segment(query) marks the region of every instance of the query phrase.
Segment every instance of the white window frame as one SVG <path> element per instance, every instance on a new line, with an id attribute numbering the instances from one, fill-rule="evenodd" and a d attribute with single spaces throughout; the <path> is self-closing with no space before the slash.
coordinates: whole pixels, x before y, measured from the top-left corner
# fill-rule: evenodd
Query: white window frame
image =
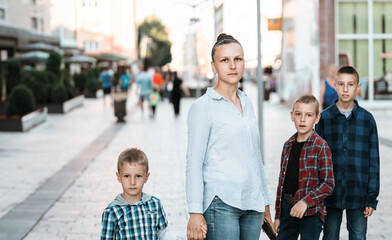
<path id="1" fill-rule="evenodd" d="M 378 105 L 381 107 L 391 103 L 392 100 L 380 100 L 374 101 L 374 63 L 373 59 L 374 53 L 374 40 L 387 39 L 392 39 L 392 33 L 379 34 L 381 33 L 373 33 L 373 3 L 380 2 L 392 2 L 392 0 L 335 0 L 335 25 L 334 29 L 335 41 L 335 62 L 338 63 L 339 61 L 339 40 L 367 40 L 368 42 L 368 98 L 368 102 L 375 106 Z M 368 33 L 354 34 L 338 34 L 339 20 L 339 13 L 338 15 L 339 7 L 339 3 L 343 2 L 354 2 L 352 3 L 361 2 L 367 2 L 368 16 Z"/>

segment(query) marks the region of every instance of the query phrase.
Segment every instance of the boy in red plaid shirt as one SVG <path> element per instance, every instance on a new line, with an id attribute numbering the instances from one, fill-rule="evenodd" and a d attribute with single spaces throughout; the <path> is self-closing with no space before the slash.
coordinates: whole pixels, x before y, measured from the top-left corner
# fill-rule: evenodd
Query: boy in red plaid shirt
<path id="1" fill-rule="evenodd" d="M 318 101 L 313 95 L 305 95 L 294 101 L 291 113 L 291 118 L 295 125 L 297 131 L 284 145 L 281 157 L 281 166 L 275 209 L 275 216 L 274 229 L 278 234 L 278 239 L 297 239 L 301 234 L 301 240 L 310 239 L 318 240 L 322 229 L 322 225 L 325 217 L 323 210 L 323 200 L 332 193 L 334 186 L 333 164 L 332 163 L 330 150 L 326 142 L 313 130 L 313 126 L 318 122 L 320 118 Z"/>

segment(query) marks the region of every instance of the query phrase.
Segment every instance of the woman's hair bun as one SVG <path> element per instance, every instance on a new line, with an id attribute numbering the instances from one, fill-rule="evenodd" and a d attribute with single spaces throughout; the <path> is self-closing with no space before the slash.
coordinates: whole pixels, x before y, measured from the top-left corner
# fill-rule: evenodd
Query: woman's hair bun
<path id="1" fill-rule="evenodd" d="M 232 40 L 235 40 L 232 36 L 225 33 L 221 33 L 217 38 L 217 42 L 219 42 L 225 40 L 230 40 L 228 39 Z"/>

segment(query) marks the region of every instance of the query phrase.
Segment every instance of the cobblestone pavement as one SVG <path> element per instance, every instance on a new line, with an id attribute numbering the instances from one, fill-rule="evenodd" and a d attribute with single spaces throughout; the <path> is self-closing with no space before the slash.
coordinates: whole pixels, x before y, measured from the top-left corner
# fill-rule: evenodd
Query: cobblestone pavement
<path id="1" fill-rule="evenodd" d="M 17 208 L 51 178 L 62 172 L 79 154 L 95 144 L 95 140 L 100 138 L 105 131 L 115 130 L 106 144 L 97 154 L 91 154 L 91 160 L 86 168 L 77 171 L 78 175 L 58 198 L 47 210 L 24 238 L 28 240 L 57 239 L 99 239 L 101 227 L 101 214 L 103 210 L 122 189 L 115 176 L 117 157 L 122 150 L 129 147 L 138 147 L 145 151 L 150 161 L 151 176 L 145 187 L 145 192 L 152 194 L 161 199 L 170 223 L 169 229 L 173 232 L 173 239 L 184 239 L 187 220 L 185 193 L 185 175 L 187 135 L 186 116 L 193 99 L 183 99 L 180 118 L 174 118 L 172 107 L 167 101 L 158 106 L 156 119 L 150 119 L 146 111 L 143 115 L 135 105 L 137 99 L 132 95 L 127 104 L 128 118 L 126 123 L 118 124 L 113 114 L 113 108 L 103 108 L 102 99 L 87 99 L 84 106 L 65 115 L 49 115 L 47 122 L 26 133 L 0 133 L 0 162 L 2 166 L 0 170 L 0 218 L 5 218 L 9 212 Z M 369 220 L 368 239 L 389 239 L 392 234 L 390 223 L 392 219 L 392 186 L 392 176 L 388 173 L 392 168 L 392 145 L 386 141 L 392 139 L 392 130 L 389 126 L 392 110 L 388 111 L 372 111 L 377 121 L 380 137 L 386 140 L 384 144 L 380 144 L 381 160 L 381 190 L 378 209 Z M 289 106 L 279 104 L 273 95 L 271 101 L 264 104 L 264 116 L 265 168 L 271 199 L 275 196 L 280 160 L 280 155 L 283 144 L 295 131 L 289 117 Z M 256 106 L 256 88 L 247 84 L 245 90 Z M 342 226 L 341 239 L 348 239 L 344 226 Z M 262 234 L 261 239 L 268 239 Z M 8 239 L 2 237 L 0 232 L 0 239 Z"/>

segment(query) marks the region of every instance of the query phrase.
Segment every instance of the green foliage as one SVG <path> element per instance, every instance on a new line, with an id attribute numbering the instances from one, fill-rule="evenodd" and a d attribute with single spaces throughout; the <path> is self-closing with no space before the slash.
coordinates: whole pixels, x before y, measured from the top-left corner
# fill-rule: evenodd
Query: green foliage
<path id="1" fill-rule="evenodd" d="M 15 86 L 10 94 L 8 99 L 7 112 L 7 116 L 18 115 L 22 116 L 34 110 L 35 108 L 35 101 L 33 93 L 27 86 L 23 84 L 18 84 L 20 85 Z"/>
<path id="2" fill-rule="evenodd" d="M 63 79 L 64 87 L 66 88 L 67 94 L 67 99 L 70 99 L 74 97 L 74 86 L 72 85 L 69 73 L 67 71 L 63 70 Z"/>
<path id="3" fill-rule="evenodd" d="M 46 62 L 46 69 L 47 71 L 53 73 L 60 81 L 61 77 L 61 70 L 62 58 L 64 58 L 60 54 L 55 52 L 51 52 Z"/>
<path id="4" fill-rule="evenodd" d="M 168 34 L 165 27 L 157 17 L 153 15 L 152 17 L 147 18 L 139 25 L 138 30 L 138 41 L 139 47 L 143 37 L 146 36 L 152 39 L 152 44 L 149 50 L 146 55 L 145 59 L 145 63 L 150 66 L 163 66 L 168 63 L 170 63 L 172 59 L 171 52 L 171 43 L 168 39 Z"/>
<path id="5" fill-rule="evenodd" d="M 96 92 L 99 88 L 97 80 L 92 77 L 88 77 L 87 80 L 86 84 L 86 88 L 89 93 L 95 94 Z"/>
<path id="6" fill-rule="evenodd" d="M 6 68 L 6 72 L 5 76 L 6 82 L 7 95 L 9 95 L 13 88 L 20 83 L 21 79 L 21 65 L 19 61 L 15 60 L 8 62 Z"/>
<path id="7" fill-rule="evenodd" d="M 75 84 L 75 88 L 82 94 L 86 87 L 87 78 L 87 74 L 85 73 L 75 73 L 73 77 L 74 83 Z"/>
<path id="8" fill-rule="evenodd" d="M 67 91 L 66 87 L 61 84 L 56 84 L 51 93 L 51 102 L 54 103 L 62 103 L 66 101 L 67 99 Z"/>
<path id="9" fill-rule="evenodd" d="M 99 77 L 99 76 L 103 69 L 98 67 L 97 68 L 93 68 L 88 70 L 87 75 L 87 77 L 92 79 L 92 82 L 94 82 L 96 86 L 96 90 L 93 92 L 90 93 L 94 93 L 103 86 Z M 88 85 L 90 84 L 90 87 L 93 87 L 93 85 L 94 84 L 88 83 L 86 84 Z M 93 88 L 90 89 L 90 91 L 88 86 L 86 86 L 87 90 L 88 88 L 89 93 Z M 87 81 L 89 81 L 88 79 Z"/>
<path id="10" fill-rule="evenodd" d="M 34 71 L 23 71 L 22 73 L 21 82 L 31 89 L 30 90 L 34 93 L 35 102 L 38 104 L 45 104 L 50 101 L 49 100 L 50 92 L 54 85 L 51 81 L 53 81 L 53 79 L 49 73 L 42 71 L 32 70 Z"/>

